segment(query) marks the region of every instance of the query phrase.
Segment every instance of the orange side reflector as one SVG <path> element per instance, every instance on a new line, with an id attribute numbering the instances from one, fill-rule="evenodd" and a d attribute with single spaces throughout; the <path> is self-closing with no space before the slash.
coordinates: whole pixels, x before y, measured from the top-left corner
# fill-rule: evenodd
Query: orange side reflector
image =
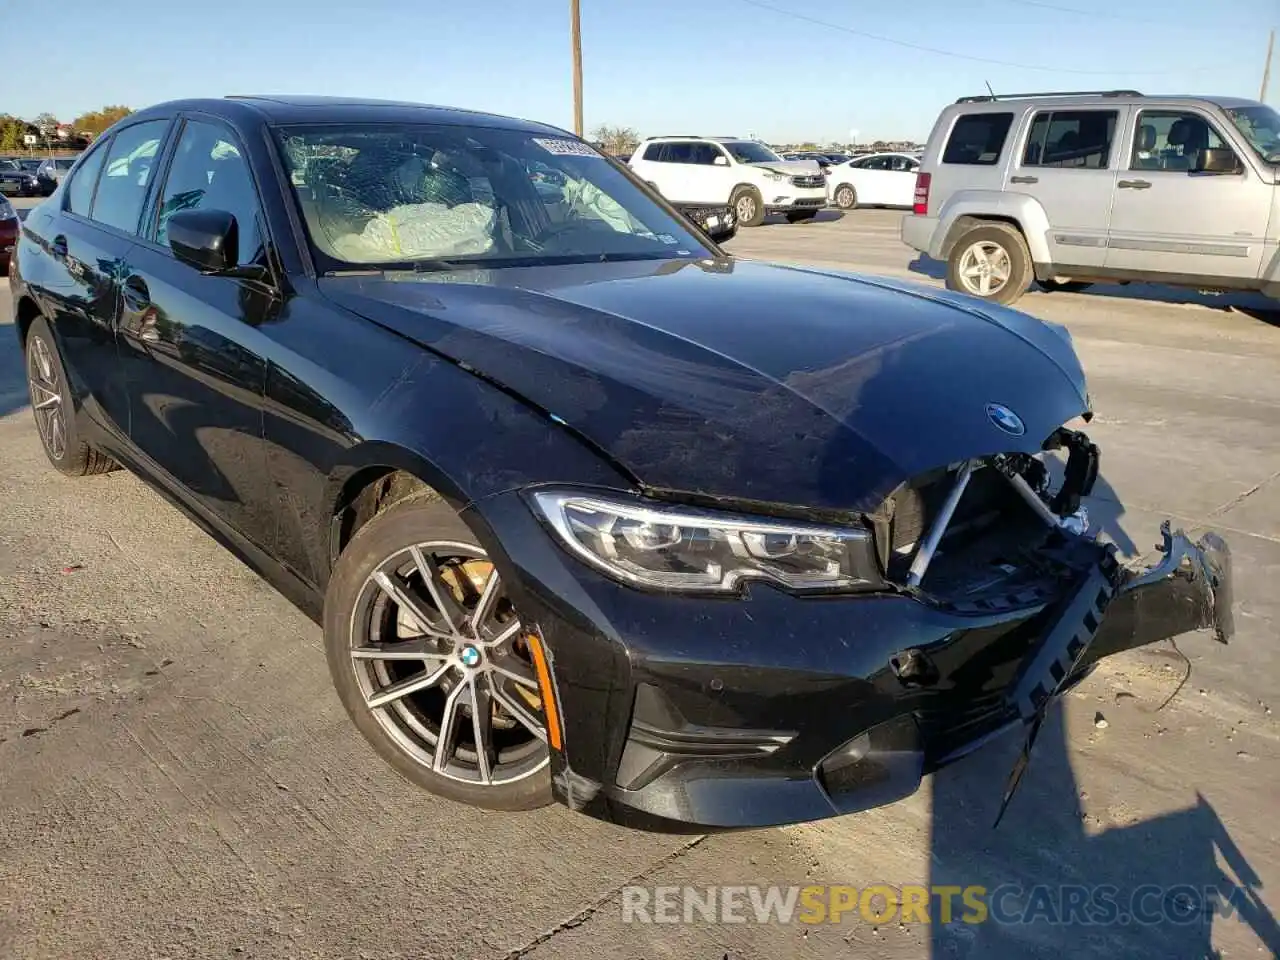
<path id="1" fill-rule="evenodd" d="M 562 750 L 562 736 L 555 693 L 545 652 L 539 637 L 534 634 L 528 634 L 527 641 L 534 665 L 541 696 L 544 715 L 547 723 L 548 742 L 552 748 L 558 751 Z"/>

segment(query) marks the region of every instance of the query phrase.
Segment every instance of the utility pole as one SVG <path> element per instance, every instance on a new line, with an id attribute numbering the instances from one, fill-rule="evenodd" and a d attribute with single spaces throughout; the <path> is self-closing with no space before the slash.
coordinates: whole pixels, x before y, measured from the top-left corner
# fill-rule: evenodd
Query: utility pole
<path id="1" fill-rule="evenodd" d="M 1270 32 L 1266 57 L 1259 99 L 1261 102 L 1265 102 L 1268 88 L 1271 66 L 1275 35 L 1274 27 Z"/>
<path id="2" fill-rule="evenodd" d="M 573 67 L 574 132 L 578 137 L 583 137 L 582 73 L 580 17 L 579 0 L 570 0 L 571 24 L 571 35 Z"/>

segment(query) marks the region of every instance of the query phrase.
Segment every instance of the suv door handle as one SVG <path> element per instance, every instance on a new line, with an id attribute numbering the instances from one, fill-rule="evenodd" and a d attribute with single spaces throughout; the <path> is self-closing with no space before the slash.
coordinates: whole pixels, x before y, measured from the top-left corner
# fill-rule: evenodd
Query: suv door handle
<path id="1" fill-rule="evenodd" d="M 1010 183 L 1027 184 L 1033 184 L 1038 183 L 1038 178 L 1033 176 L 1014 176 L 1010 178 Z"/>
<path id="2" fill-rule="evenodd" d="M 1122 189 L 1135 189 L 1140 190 L 1150 188 L 1152 184 L 1148 181 L 1142 180 L 1119 180 L 1117 186 Z"/>

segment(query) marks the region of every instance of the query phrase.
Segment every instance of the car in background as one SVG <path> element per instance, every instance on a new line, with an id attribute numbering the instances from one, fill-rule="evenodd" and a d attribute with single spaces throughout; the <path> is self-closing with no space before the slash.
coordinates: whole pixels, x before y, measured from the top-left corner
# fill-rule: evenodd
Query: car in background
<path id="1" fill-rule="evenodd" d="M 13 251 L 20 231 L 20 222 L 17 212 L 7 197 L 0 195 L 0 274 L 8 274 Z"/>
<path id="2" fill-rule="evenodd" d="M 783 213 L 791 223 L 812 219 L 826 204 L 826 181 L 818 164 L 813 160 L 786 161 L 763 143 L 743 138 L 721 137 L 667 136 L 647 139 L 641 143 L 628 162 L 635 174 L 659 191 L 666 200 L 684 209 L 693 206 L 721 207 L 726 204 L 733 206 L 740 226 L 758 227 L 769 213 Z"/>
<path id="3" fill-rule="evenodd" d="M 36 173 L 41 192 L 45 196 L 51 195 L 68 172 L 75 164 L 77 157 L 58 157 L 54 158 L 47 158 L 40 163 Z"/>
<path id="4" fill-rule="evenodd" d="M 41 191 L 40 185 L 34 173 L 24 168 L 18 159 L 0 159 L 0 194 L 27 197 L 40 195 Z"/>
<path id="5" fill-rule="evenodd" d="M 859 206 L 909 207 L 913 205 L 916 176 L 920 163 L 919 158 L 907 153 L 879 153 L 857 157 L 832 167 L 828 172 L 828 187 L 831 203 L 843 210 L 851 210 Z"/>
<path id="6" fill-rule="evenodd" d="M 942 110 L 934 126 L 918 176 L 912 215 L 902 218 L 901 237 L 907 245 L 947 264 L 947 288 L 1000 304 L 1014 303 L 1034 282 L 1050 290 L 1080 290 L 1095 282 L 1154 282 L 1212 291 L 1254 291 L 1280 299 L 1280 221 L 1280 113 L 1268 105 L 1245 98 L 1205 96 L 1149 96 L 1132 89 L 1106 91 L 964 96 Z"/>

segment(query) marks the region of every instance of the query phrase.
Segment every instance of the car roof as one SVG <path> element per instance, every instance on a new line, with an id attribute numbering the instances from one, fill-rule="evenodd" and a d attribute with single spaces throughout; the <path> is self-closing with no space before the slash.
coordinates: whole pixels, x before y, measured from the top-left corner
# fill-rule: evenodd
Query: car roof
<path id="1" fill-rule="evenodd" d="M 761 141 L 753 141 L 750 137 L 728 136 L 684 135 L 664 135 L 646 138 L 645 142 L 683 141 L 690 140 L 697 140 L 717 142 L 721 143 L 730 142 L 763 142 Z"/>
<path id="2" fill-rule="evenodd" d="M 334 122 L 369 123 L 420 123 L 485 126 L 535 133 L 567 135 L 566 131 L 553 126 L 510 117 L 459 108 L 390 100 L 302 95 L 258 95 L 232 95 L 220 98 L 174 100 L 156 104 L 130 115 L 130 120 L 169 115 L 182 111 L 203 112 L 235 121 L 244 121 L 254 117 L 273 125 Z"/>
<path id="3" fill-rule="evenodd" d="M 1211 105 L 1227 108 L 1258 106 L 1260 101 L 1232 96 L 1192 95 L 1185 94 L 1155 95 L 1142 94 L 1135 91 L 1117 91 L 1112 93 L 1052 94 L 1054 93 L 999 96 L 978 96 L 962 98 L 949 107 L 955 110 L 970 110 L 974 108 L 988 108 L 992 110 L 1011 107 L 1017 108 L 1033 105 L 1053 104 L 1065 107 L 1075 107 L 1120 104 L 1127 105 L 1161 103 L 1173 103 L 1204 106 Z"/>

